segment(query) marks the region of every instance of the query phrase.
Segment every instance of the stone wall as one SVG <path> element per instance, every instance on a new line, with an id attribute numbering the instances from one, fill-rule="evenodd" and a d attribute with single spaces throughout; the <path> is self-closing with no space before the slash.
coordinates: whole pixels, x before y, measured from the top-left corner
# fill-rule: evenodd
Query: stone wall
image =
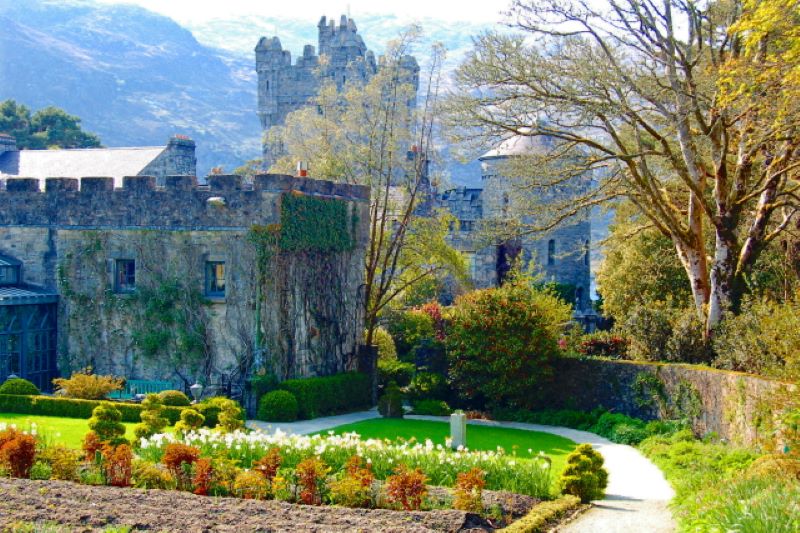
<path id="1" fill-rule="evenodd" d="M 208 186 L 197 186 L 194 176 L 169 176 L 164 187 L 157 187 L 153 177 L 125 177 L 123 189 L 114 189 L 112 178 L 48 179 L 45 192 L 38 192 L 39 180 L 14 179 L 0 196 L 0 252 L 23 261 L 24 282 L 59 291 L 59 365 L 65 373 L 90 364 L 96 371 L 134 378 L 202 380 L 208 383 L 242 382 L 255 363 L 275 371 L 280 379 L 330 374 L 353 368 L 362 329 L 363 256 L 368 238 L 368 188 L 281 175 L 260 175 L 248 186 L 237 176 L 209 175 Z M 345 202 L 352 230 L 352 249 L 337 252 L 297 253 L 283 251 L 270 276 L 283 282 L 262 287 L 257 283 L 258 254 L 250 234 L 254 225 L 266 227 L 279 225 L 283 195 L 295 193 Z M 200 327 L 202 360 L 180 366 L 171 355 L 181 352 L 181 324 L 171 325 L 175 350 L 156 350 L 157 356 L 145 357 L 136 343 L 136 335 L 153 328 L 145 322 L 159 312 L 138 296 L 113 293 L 114 262 L 118 259 L 135 259 L 137 293 L 175 286 L 187 321 Z M 225 261 L 226 290 L 223 298 L 204 297 L 206 261 Z M 316 274 L 321 270 L 327 273 L 323 280 Z"/>
<path id="2" fill-rule="evenodd" d="M 713 432 L 723 438 L 738 444 L 750 446 L 760 444 L 770 437 L 774 414 L 770 402 L 776 394 L 785 393 L 790 385 L 758 376 L 697 367 L 692 365 L 587 359 L 562 359 L 557 362 L 554 382 L 543 390 L 543 407 L 590 410 L 600 406 L 623 414 L 648 420 L 666 418 L 665 408 L 691 417 L 695 433 L 702 435 Z M 654 386 L 663 388 L 666 404 L 654 398 Z"/>

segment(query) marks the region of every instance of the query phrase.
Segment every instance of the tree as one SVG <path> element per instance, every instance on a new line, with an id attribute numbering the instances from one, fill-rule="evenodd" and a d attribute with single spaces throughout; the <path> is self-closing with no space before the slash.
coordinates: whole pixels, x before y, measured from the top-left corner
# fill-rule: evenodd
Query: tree
<path id="1" fill-rule="evenodd" d="M 763 23 L 751 10 L 765 7 L 768 1 L 750 0 L 742 17 L 739 2 L 699 2 L 691 0 L 608 0 L 602 10 L 591 0 L 515 0 L 510 11 L 511 24 L 521 35 L 488 33 L 476 38 L 475 48 L 456 73 L 457 91 L 449 101 L 450 121 L 461 138 L 470 138 L 480 128 L 483 137 L 516 134 L 553 139 L 553 149 L 527 159 L 527 187 L 545 189 L 557 188 L 569 177 L 593 171 L 599 182 L 590 192 L 550 206 L 547 218 L 538 217 L 535 229 L 545 229 L 589 206 L 625 197 L 655 229 L 670 239 L 690 283 L 694 306 L 709 335 L 728 311 L 737 312 L 746 287 L 745 280 L 762 251 L 797 218 L 800 164 L 798 99 L 786 97 L 782 83 L 797 83 L 790 74 L 798 64 L 790 62 L 796 42 L 798 3 L 782 2 L 791 8 L 779 25 L 774 23 L 760 39 L 752 29 Z M 730 73 L 767 71 L 772 60 L 785 62 L 776 75 L 764 76 L 754 90 L 730 91 Z M 755 38 L 759 46 L 744 46 Z"/>
<path id="2" fill-rule="evenodd" d="M 100 140 L 96 135 L 83 131 L 80 125 L 81 119 L 53 106 L 42 109 L 32 114 L 26 106 L 17 104 L 14 100 L 6 100 L 0 104 L 0 132 L 9 134 L 16 138 L 18 148 L 24 149 L 79 148 L 100 147 Z"/>
<path id="3" fill-rule="evenodd" d="M 291 172 L 296 161 L 308 161 L 315 177 L 370 186 L 371 191 L 370 234 L 365 261 L 364 311 L 367 345 L 371 344 L 380 313 L 394 300 L 416 285 L 432 277 L 452 274 L 461 279 L 466 279 L 466 267 L 460 254 L 451 248 L 445 241 L 450 220 L 445 214 L 426 213 L 424 204 L 429 183 L 427 173 L 429 161 L 433 153 L 434 103 L 438 90 L 439 74 L 443 53 L 438 47 L 433 52 L 425 97 L 421 106 L 416 106 L 416 92 L 406 69 L 408 54 L 419 32 L 412 30 L 388 46 L 378 73 L 366 83 L 349 82 L 340 93 L 332 82 L 324 84 L 313 106 L 290 113 L 284 126 L 272 132 L 271 143 L 280 145 L 285 153 L 271 169 L 275 172 Z"/>

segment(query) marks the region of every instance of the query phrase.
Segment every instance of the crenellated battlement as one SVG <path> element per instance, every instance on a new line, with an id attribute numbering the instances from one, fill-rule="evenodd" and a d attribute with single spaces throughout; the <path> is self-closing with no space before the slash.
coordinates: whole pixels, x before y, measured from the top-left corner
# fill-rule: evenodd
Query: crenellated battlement
<path id="1" fill-rule="evenodd" d="M 209 175 L 205 185 L 199 185 L 195 176 L 167 176 L 164 186 L 158 186 L 153 176 L 132 176 L 123 178 L 123 188 L 114 188 L 114 179 L 109 177 L 47 178 L 42 192 L 39 179 L 19 178 L 8 179 L 4 190 L 0 190 L 0 226 L 30 226 L 100 228 L 217 229 L 238 229 L 277 221 L 280 195 L 293 192 L 354 202 L 366 202 L 369 198 L 369 187 L 277 174 L 255 175 L 253 183 L 245 182 L 240 175 Z"/>

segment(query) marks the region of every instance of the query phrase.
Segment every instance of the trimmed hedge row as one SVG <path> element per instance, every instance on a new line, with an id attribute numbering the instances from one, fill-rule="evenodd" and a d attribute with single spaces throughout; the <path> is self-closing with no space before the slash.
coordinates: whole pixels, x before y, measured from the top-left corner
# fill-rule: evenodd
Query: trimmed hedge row
<path id="1" fill-rule="evenodd" d="M 369 408 L 371 404 L 371 390 L 370 379 L 366 374 L 355 372 L 350 372 L 331 376 L 288 380 L 279 384 L 278 388 L 292 393 L 298 401 L 298 419 L 308 419 L 362 409 Z"/>
<path id="2" fill-rule="evenodd" d="M 87 419 L 91 417 L 93 409 L 102 404 L 112 405 L 122 413 L 122 421 L 136 423 L 141 421 L 140 414 L 143 408 L 140 404 L 64 398 L 45 396 L 25 396 L 0 394 L 0 412 Z M 183 408 L 173 407 L 165 407 L 163 416 L 167 418 L 172 426 L 180 419 L 180 414 Z"/>
<path id="3" fill-rule="evenodd" d="M 550 525 L 567 513 L 579 507 L 581 503 L 578 497 L 570 495 L 565 495 L 555 500 L 542 502 L 536 505 L 524 516 L 500 531 L 510 533 L 539 533 L 548 530 Z"/>

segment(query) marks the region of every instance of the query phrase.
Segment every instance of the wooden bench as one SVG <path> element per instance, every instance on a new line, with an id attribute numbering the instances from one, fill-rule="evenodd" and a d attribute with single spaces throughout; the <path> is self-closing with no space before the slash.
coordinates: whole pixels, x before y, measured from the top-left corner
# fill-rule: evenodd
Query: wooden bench
<path id="1" fill-rule="evenodd" d="M 181 390 L 181 385 L 177 383 L 169 381 L 145 380 L 130 379 L 126 381 L 125 387 L 119 391 L 115 391 L 109 394 L 109 398 L 123 400 L 134 398 L 138 394 L 142 394 L 159 393 L 166 390 Z"/>

